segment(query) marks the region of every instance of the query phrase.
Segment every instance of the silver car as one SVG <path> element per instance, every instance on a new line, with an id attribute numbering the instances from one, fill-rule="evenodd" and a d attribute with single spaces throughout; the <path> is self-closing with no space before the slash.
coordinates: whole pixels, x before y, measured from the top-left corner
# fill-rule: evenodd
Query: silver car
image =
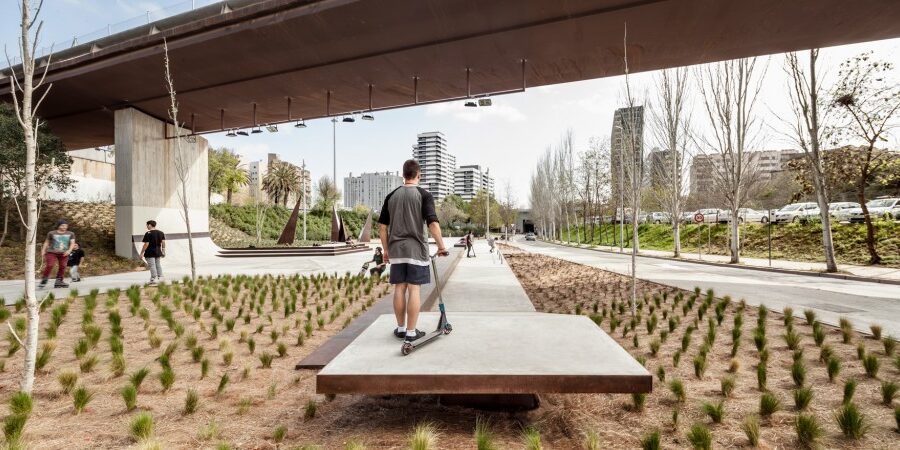
<path id="1" fill-rule="evenodd" d="M 773 219 L 773 223 L 780 223 L 797 222 L 803 219 L 807 219 L 812 216 L 811 211 L 818 209 L 816 203 L 808 202 L 803 203 L 796 203 L 785 206 L 777 211 Z"/>
<path id="2" fill-rule="evenodd" d="M 768 216 L 766 212 L 759 211 L 749 208 L 738 208 L 738 218 L 739 223 L 768 223 Z M 718 223 L 728 223 L 731 219 L 731 211 L 725 209 L 718 219 Z"/>
<path id="3" fill-rule="evenodd" d="M 663 223 L 667 224 L 671 222 L 670 214 L 665 212 L 652 212 L 646 215 L 645 223 L 663 224 Z"/>
<path id="4" fill-rule="evenodd" d="M 865 203 L 870 216 L 874 221 L 879 218 L 890 219 L 896 218 L 897 207 L 900 206 L 900 198 L 879 198 Z M 861 223 L 865 222 L 862 208 L 853 208 L 848 213 L 850 223 Z"/>
<path id="5" fill-rule="evenodd" d="M 692 213 L 692 219 L 690 223 L 694 223 L 693 216 L 697 216 L 695 215 L 700 214 L 704 217 L 703 223 L 710 224 L 718 223 L 720 217 L 726 213 L 724 210 L 712 208 L 704 208 L 706 209 L 701 209 Z"/>
<path id="6" fill-rule="evenodd" d="M 829 216 L 836 222 L 844 222 L 849 221 L 850 215 L 850 211 L 856 208 L 860 208 L 860 204 L 855 202 L 834 202 L 829 204 Z M 811 216 L 810 219 L 816 220 L 820 218 L 820 209 L 817 207 L 810 211 Z"/>

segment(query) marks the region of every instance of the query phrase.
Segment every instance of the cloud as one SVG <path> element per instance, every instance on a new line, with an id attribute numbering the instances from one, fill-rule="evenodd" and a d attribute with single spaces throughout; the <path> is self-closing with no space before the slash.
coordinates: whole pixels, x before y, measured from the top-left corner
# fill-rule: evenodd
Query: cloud
<path id="1" fill-rule="evenodd" d="M 465 101 L 459 102 L 446 102 L 428 105 L 425 107 L 425 115 L 433 117 L 448 116 L 454 119 L 471 123 L 478 123 L 485 120 L 496 119 L 511 123 L 520 122 L 526 120 L 527 116 L 517 108 L 510 105 L 495 101 L 492 106 L 486 107 L 468 108 L 464 106 Z"/>

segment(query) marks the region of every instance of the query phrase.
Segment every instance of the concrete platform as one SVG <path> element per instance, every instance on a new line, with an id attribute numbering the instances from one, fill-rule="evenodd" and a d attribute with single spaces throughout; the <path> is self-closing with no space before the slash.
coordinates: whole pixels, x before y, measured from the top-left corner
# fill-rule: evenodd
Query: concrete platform
<path id="1" fill-rule="evenodd" d="M 652 378 L 649 372 L 587 317 L 529 312 L 450 312 L 449 317 L 454 331 L 406 356 L 402 356 L 400 350 L 401 342 L 390 333 L 395 325 L 393 315 L 383 314 L 317 374 L 317 393 L 404 394 L 522 394 L 545 393 L 620 393 L 651 392 Z M 430 330 L 436 328 L 438 313 L 422 313 L 419 329 Z"/>
<path id="2" fill-rule="evenodd" d="M 534 307 L 515 275 L 507 264 L 501 262 L 497 253 L 491 254 L 485 240 L 476 240 L 474 244 L 476 257 L 468 258 L 462 255 L 458 266 L 449 279 L 444 279 L 443 297 L 449 312 L 535 312 Z"/>

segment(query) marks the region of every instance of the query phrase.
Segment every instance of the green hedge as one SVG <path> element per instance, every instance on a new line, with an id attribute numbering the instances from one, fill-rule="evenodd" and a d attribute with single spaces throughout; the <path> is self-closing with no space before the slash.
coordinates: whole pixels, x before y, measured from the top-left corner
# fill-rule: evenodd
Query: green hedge
<path id="1" fill-rule="evenodd" d="M 256 236 L 256 208 L 252 206 L 239 206 L 223 204 L 210 206 L 210 216 L 222 221 L 229 226 L 252 236 Z M 290 216 L 292 210 L 279 206 L 273 206 L 266 210 L 262 233 L 264 239 L 277 240 Z M 320 211 L 310 211 L 307 216 L 307 238 L 311 241 L 330 241 L 331 221 L 330 214 Z M 339 211 L 348 234 L 355 238 L 359 234 L 366 219 L 366 215 L 355 211 Z M 297 225 L 297 239 L 301 239 L 303 235 L 302 212 Z M 373 238 L 377 237 L 377 213 L 373 218 L 373 227 L 372 234 Z"/>

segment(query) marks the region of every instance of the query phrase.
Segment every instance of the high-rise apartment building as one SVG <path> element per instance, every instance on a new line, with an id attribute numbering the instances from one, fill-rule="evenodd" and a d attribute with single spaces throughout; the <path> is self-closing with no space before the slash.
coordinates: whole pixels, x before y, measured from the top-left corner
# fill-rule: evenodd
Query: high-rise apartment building
<path id="1" fill-rule="evenodd" d="M 348 208 L 352 208 L 358 205 L 363 205 L 376 212 L 381 210 L 383 201 L 388 194 L 403 183 L 403 177 L 395 172 L 377 172 L 373 173 L 364 173 L 354 177 L 351 172 L 349 176 L 344 178 L 344 190 L 343 194 L 344 206 Z"/>
<path id="2" fill-rule="evenodd" d="M 693 157 L 690 167 L 690 192 L 693 197 L 702 197 L 710 195 L 717 189 L 716 181 L 722 171 L 723 165 L 722 155 L 717 153 L 699 154 Z M 785 149 L 783 150 L 771 150 L 749 151 L 744 154 L 744 163 L 748 174 L 753 172 L 754 180 L 758 183 L 764 183 L 780 172 L 787 169 L 786 163 L 800 152 L 794 149 Z"/>
<path id="3" fill-rule="evenodd" d="M 482 190 L 486 190 L 492 194 L 494 191 L 494 180 L 489 174 L 488 170 L 484 169 L 479 165 L 463 165 L 455 170 L 454 179 L 454 186 L 453 193 L 460 196 L 463 200 L 470 201 Z"/>
<path id="4" fill-rule="evenodd" d="M 611 183 L 612 199 L 614 203 L 618 204 L 620 197 L 620 185 L 624 187 L 627 202 L 627 195 L 631 190 L 631 169 L 636 166 L 639 173 L 643 164 L 643 105 L 634 107 L 622 108 L 617 109 L 614 114 L 611 136 L 611 151 L 610 155 Z"/>
<path id="5" fill-rule="evenodd" d="M 420 186 L 429 191 L 437 202 L 454 192 L 454 174 L 456 166 L 456 157 L 450 153 L 447 147 L 447 141 L 443 133 L 436 131 L 417 134 L 417 143 L 413 148 L 413 158 L 421 165 L 421 173 Z"/>

